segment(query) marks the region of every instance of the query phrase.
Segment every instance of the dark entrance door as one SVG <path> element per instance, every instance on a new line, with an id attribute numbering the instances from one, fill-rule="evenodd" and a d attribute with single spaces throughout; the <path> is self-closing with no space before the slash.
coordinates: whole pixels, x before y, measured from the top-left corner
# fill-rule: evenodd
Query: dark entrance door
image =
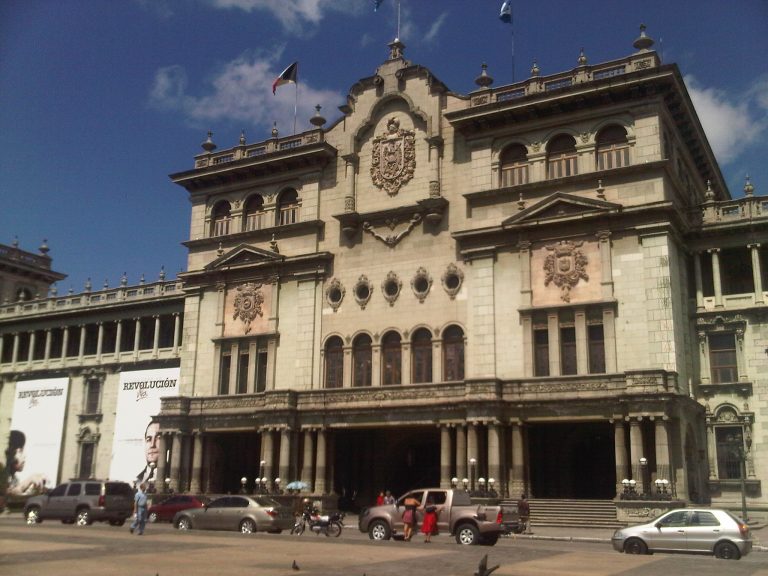
<path id="1" fill-rule="evenodd" d="M 374 503 L 379 491 L 389 490 L 397 497 L 412 488 L 439 486 L 440 437 L 437 428 L 407 428 L 379 430 L 347 430 L 334 432 L 335 457 L 334 462 L 334 490 L 348 499 L 354 494 L 356 506 L 369 506 Z"/>
<path id="2" fill-rule="evenodd" d="M 241 488 L 241 478 L 245 477 L 247 481 L 246 489 L 250 492 L 254 489 L 254 481 L 260 471 L 260 440 L 258 432 L 251 433 L 231 433 L 213 434 L 208 437 L 212 444 L 208 453 L 211 461 L 204 465 L 207 469 L 207 491 L 211 493 L 238 493 Z"/>
<path id="3" fill-rule="evenodd" d="M 528 456 L 530 464 L 531 497 L 538 498 L 611 499 L 615 496 L 616 475 L 613 430 L 611 424 L 607 423 L 588 423 L 531 425 L 528 429 Z"/>

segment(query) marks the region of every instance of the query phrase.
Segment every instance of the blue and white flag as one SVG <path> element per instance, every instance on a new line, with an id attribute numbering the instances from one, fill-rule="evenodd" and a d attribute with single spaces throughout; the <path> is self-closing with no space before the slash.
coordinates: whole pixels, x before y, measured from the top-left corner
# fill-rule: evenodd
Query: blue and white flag
<path id="1" fill-rule="evenodd" d="M 374 11 L 378 11 L 379 8 L 383 1 L 384 0 L 374 0 Z"/>
<path id="2" fill-rule="evenodd" d="M 505 0 L 502 4 L 499 17 L 501 21 L 505 23 L 512 24 L 513 20 L 512 8 L 512 4 L 511 0 Z"/>

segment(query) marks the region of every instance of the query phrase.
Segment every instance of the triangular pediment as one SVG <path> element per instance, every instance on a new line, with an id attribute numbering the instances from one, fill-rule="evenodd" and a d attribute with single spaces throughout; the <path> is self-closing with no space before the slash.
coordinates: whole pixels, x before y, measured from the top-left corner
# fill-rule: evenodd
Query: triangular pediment
<path id="1" fill-rule="evenodd" d="M 600 214 L 620 211 L 621 205 L 599 199 L 588 198 L 560 192 L 556 192 L 544 199 L 522 210 L 502 223 L 503 226 L 517 225 L 547 220 L 567 219 L 576 216 L 581 216 L 589 214 Z"/>
<path id="2" fill-rule="evenodd" d="M 205 270 L 211 270 L 244 266 L 262 265 L 268 263 L 275 263 L 283 261 L 285 257 L 275 252 L 244 244 L 241 245 L 223 254 L 205 267 Z"/>

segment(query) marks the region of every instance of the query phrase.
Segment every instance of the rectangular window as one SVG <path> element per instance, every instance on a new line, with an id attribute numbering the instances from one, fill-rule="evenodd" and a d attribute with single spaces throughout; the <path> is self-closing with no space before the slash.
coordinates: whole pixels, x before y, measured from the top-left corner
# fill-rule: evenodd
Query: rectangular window
<path id="1" fill-rule="evenodd" d="M 502 181 L 501 186 L 504 187 L 514 186 L 528 183 L 528 167 L 527 163 L 522 165 L 514 166 L 505 169 L 501 171 Z"/>
<path id="2" fill-rule="evenodd" d="M 219 379 L 219 389 L 218 391 L 219 395 L 227 395 L 229 392 L 229 383 L 231 368 L 231 353 L 227 352 L 222 354 Z"/>
<path id="3" fill-rule="evenodd" d="M 268 355 L 267 350 L 263 349 L 258 351 L 257 355 L 256 370 L 256 377 L 255 384 L 257 392 L 262 392 L 266 390 L 267 370 L 267 365 Z"/>
<path id="4" fill-rule="evenodd" d="M 249 358 L 249 354 L 247 350 L 245 351 L 241 351 L 239 355 L 239 361 L 237 379 L 237 394 L 243 394 L 247 393 Z"/>
<path id="5" fill-rule="evenodd" d="M 551 158 L 548 163 L 548 178 L 551 179 L 566 177 L 577 174 L 577 156 L 563 156 Z"/>
<path id="6" fill-rule="evenodd" d="M 84 409 L 86 414 L 98 414 L 100 410 L 101 383 L 98 379 L 92 378 L 87 381 L 86 388 L 86 401 Z"/>
<path id="7" fill-rule="evenodd" d="M 572 375 L 577 373 L 576 335 L 574 327 L 561 327 L 560 332 L 561 369 L 561 374 L 566 375 Z"/>
<path id="8" fill-rule="evenodd" d="M 548 329 L 536 329 L 534 332 L 534 376 L 549 376 L 549 346 Z"/>
<path id="9" fill-rule="evenodd" d="M 91 442 L 81 444 L 80 453 L 80 461 L 78 473 L 78 478 L 88 478 L 92 477 L 93 464 L 95 448 L 95 444 Z"/>
<path id="10" fill-rule="evenodd" d="M 735 334 L 731 333 L 717 333 L 708 335 L 710 354 L 711 377 L 713 383 L 732 383 L 738 381 L 738 374 L 736 352 Z"/>
<path id="11" fill-rule="evenodd" d="M 612 146 L 598 151 L 598 170 L 606 170 L 629 166 L 629 146 L 620 146 L 616 147 Z"/>
<path id="12" fill-rule="evenodd" d="M 716 446 L 718 470 L 718 479 L 740 479 L 742 470 L 740 454 L 744 447 L 743 436 L 743 429 L 739 426 L 720 426 L 715 428 Z"/>
<path id="13" fill-rule="evenodd" d="M 413 383 L 427 383 L 432 382 L 432 351 L 430 346 L 413 345 Z"/>
<path id="14" fill-rule="evenodd" d="M 605 351 L 604 332 L 602 323 L 587 326 L 588 336 L 588 351 L 589 373 L 593 374 L 606 372 L 605 359 Z"/>

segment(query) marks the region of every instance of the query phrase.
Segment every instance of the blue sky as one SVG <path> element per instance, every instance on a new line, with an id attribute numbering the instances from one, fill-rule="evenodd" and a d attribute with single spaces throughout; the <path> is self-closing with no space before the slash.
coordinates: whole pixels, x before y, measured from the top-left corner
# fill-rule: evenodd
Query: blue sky
<path id="1" fill-rule="evenodd" d="M 387 44 L 396 34 L 396 0 L 385 0 L 375 14 L 372 0 L 3 0 L 0 9 L 0 243 L 11 244 L 16 236 L 22 248 L 33 251 L 47 238 L 55 269 L 70 276 L 58 285 L 59 293 L 81 290 L 89 276 L 95 288 L 117 285 L 124 271 L 132 285 L 143 275 L 154 281 L 163 265 L 170 279 L 184 268 L 189 209 L 186 191 L 170 182 L 168 174 L 190 169 L 209 128 L 220 149 L 236 145 L 242 129 L 249 143 L 266 139 L 274 121 L 283 135 L 292 132 L 294 97 L 292 86 L 271 94 L 272 80 L 292 61 L 299 60 L 299 131 L 310 127 L 307 121 L 319 103 L 330 122 L 337 118 L 348 90 L 360 78 L 370 76 L 387 56 Z M 401 0 L 401 34 L 409 61 L 428 67 L 451 91 L 470 93 L 483 61 L 499 86 L 513 81 L 525 79 L 535 58 L 544 75 L 573 69 L 582 46 L 591 64 L 628 55 L 643 22 L 666 63 L 678 63 L 733 196 L 741 196 L 745 173 L 749 173 L 758 194 L 768 194 L 768 35 L 768 3 L 764 0 L 643 0 L 567 0 L 513 1 L 513 28 L 497 19 L 502 0 Z"/>

